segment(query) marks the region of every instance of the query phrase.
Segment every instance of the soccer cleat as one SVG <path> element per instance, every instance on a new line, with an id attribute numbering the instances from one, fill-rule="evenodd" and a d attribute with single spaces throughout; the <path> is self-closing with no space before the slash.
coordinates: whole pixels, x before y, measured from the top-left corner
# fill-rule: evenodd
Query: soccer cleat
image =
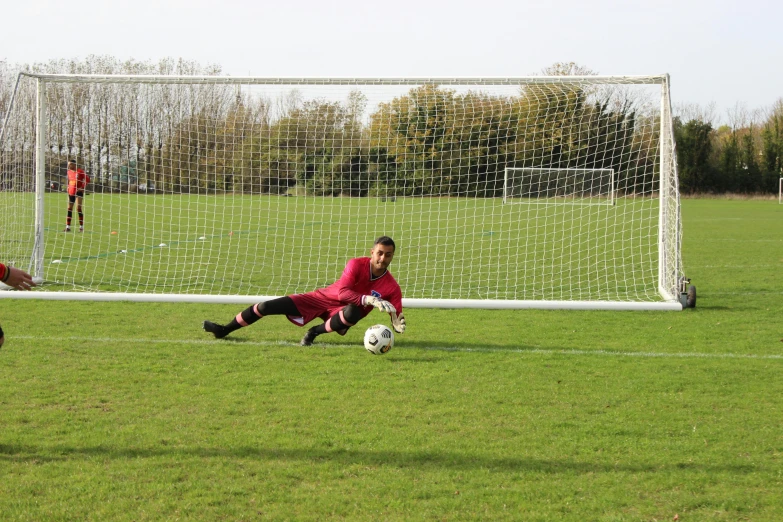
<path id="1" fill-rule="evenodd" d="M 226 332 L 224 326 L 208 321 L 203 321 L 203 328 L 205 331 L 213 334 L 215 338 L 219 339 L 223 338 L 227 336 L 229 332 Z"/>
<path id="2" fill-rule="evenodd" d="M 311 346 L 317 336 L 318 335 L 310 331 L 308 331 L 302 339 L 300 343 L 301 346 Z"/>
<path id="3" fill-rule="evenodd" d="M 85 227 L 81 226 L 80 225 L 79 232 L 84 232 L 84 228 Z"/>
<path id="4" fill-rule="evenodd" d="M 71 231 L 70 227 L 66 227 L 64 230 L 64 232 L 69 232 Z"/>

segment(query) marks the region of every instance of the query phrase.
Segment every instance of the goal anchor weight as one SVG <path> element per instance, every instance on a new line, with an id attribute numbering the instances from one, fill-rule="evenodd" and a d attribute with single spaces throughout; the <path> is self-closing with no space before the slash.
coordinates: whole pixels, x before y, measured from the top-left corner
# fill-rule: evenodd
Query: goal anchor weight
<path id="1" fill-rule="evenodd" d="M 696 286 L 690 284 L 690 279 L 681 276 L 680 281 L 680 294 L 679 299 L 683 309 L 688 308 L 695 308 L 696 304 Z"/>

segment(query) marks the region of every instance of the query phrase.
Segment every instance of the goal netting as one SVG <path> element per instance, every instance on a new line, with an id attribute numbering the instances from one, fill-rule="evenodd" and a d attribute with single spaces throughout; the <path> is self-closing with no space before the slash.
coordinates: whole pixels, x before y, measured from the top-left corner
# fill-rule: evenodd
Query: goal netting
<path id="1" fill-rule="evenodd" d="M 392 271 L 402 287 L 406 306 L 482 307 L 679 308 L 678 282 L 682 275 L 679 202 L 667 76 L 623 77 L 538 77 L 495 79 L 326 79 L 22 74 L 0 108 L 0 260 L 30 271 L 42 284 L 33 292 L 0 292 L 11 297 L 248 302 L 312 290 L 337 280 L 348 258 L 367 255 L 376 236 L 389 235 L 398 243 Z M 71 232 L 64 232 L 68 202 L 66 172 L 71 159 L 91 177 L 83 199 L 84 231 L 80 233 L 77 208 L 74 204 Z"/>

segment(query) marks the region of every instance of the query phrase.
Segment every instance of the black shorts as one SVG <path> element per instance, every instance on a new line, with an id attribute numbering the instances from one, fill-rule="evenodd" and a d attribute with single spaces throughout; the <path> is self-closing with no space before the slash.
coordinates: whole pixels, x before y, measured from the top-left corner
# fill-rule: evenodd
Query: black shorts
<path id="1" fill-rule="evenodd" d="M 69 201 L 69 203 L 74 203 L 77 197 L 82 198 L 84 197 L 84 193 L 83 191 L 79 191 L 75 194 L 77 195 L 68 195 Z"/>

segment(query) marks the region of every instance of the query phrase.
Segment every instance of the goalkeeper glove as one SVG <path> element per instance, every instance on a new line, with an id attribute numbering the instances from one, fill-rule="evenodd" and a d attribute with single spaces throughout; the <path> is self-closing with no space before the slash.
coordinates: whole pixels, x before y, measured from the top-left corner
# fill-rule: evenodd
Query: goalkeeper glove
<path id="1" fill-rule="evenodd" d="M 402 312 L 399 315 L 395 313 L 391 313 L 392 323 L 393 327 L 396 332 L 402 334 L 404 333 L 406 328 L 406 324 L 404 316 Z"/>
<path id="2" fill-rule="evenodd" d="M 389 302 L 371 295 L 366 295 L 362 297 L 362 304 L 365 306 L 372 306 L 376 307 L 379 311 L 383 312 L 392 313 L 396 313 L 395 307 Z"/>

